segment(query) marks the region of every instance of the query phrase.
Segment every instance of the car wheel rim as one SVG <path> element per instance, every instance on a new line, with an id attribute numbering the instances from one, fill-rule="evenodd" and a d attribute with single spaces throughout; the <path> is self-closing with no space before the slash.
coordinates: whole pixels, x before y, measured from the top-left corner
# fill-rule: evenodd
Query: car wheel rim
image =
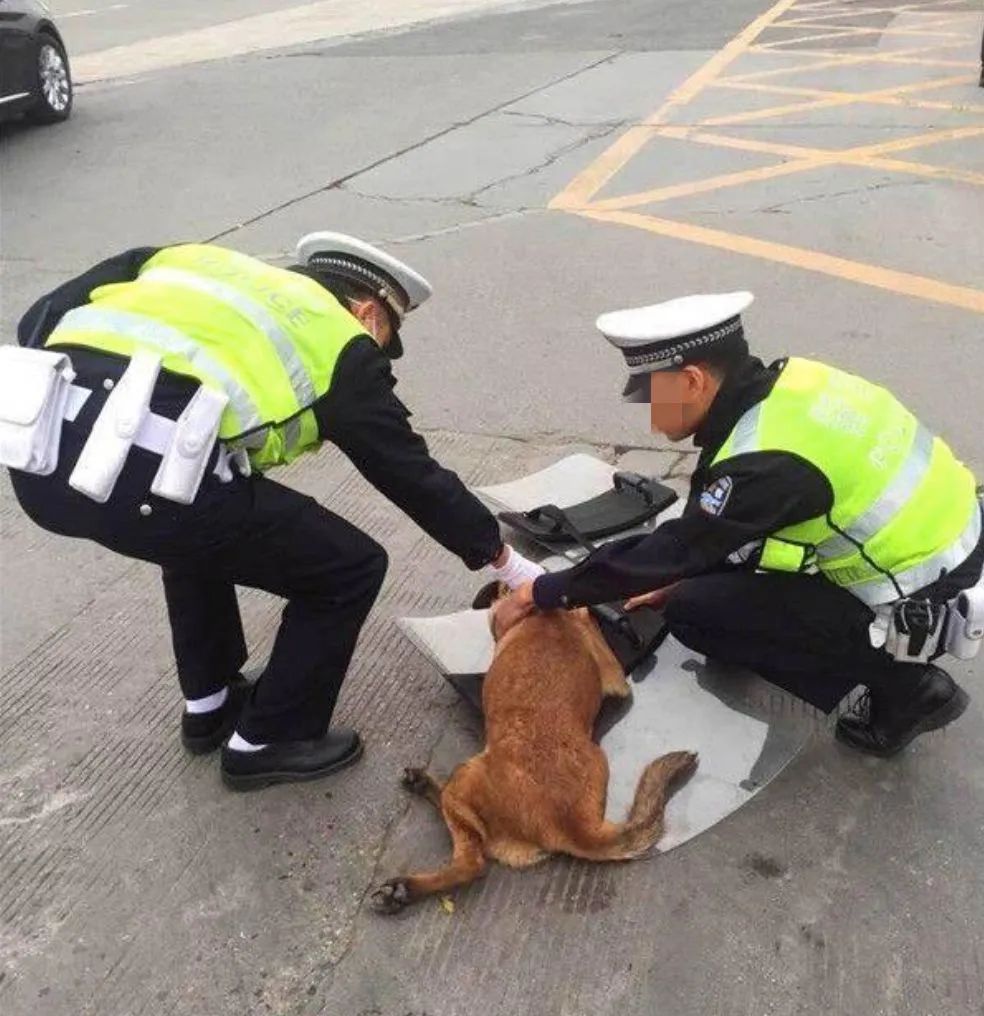
<path id="1" fill-rule="evenodd" d="M 46 102 L 53 111 L 60 113 L 65 111 L 68 106 L 70 97 L 70 83 L 66 63 L 60 52 L 52 44 L 45 44 L 41 48 L 39 56 L 39 72 L 41 88 Z"/>

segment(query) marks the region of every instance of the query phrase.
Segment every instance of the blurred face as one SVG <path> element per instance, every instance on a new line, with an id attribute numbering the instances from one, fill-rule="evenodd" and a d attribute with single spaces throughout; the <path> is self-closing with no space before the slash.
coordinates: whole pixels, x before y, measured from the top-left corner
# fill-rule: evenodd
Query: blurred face
<path id="1" fill-rule="evenodd" d="M 720 386 L 719 380 L 703 364 L 685 365 L 678 370 L 659 371 L 650 375 L 651 415 L 651 428 L 654 433 L 662 434 L 674 443 L 693 436 L 707 414 Z"/>
<path id="2" fill-rule="evenodd" d="M 353 302 L 350 309 L 352 313 L 372 337 L 381 349 L 385 349 L 392 338 L 392 323 L 389 312 L 382 300 L 376 297 L 366 297 L 365 299 Z"/>

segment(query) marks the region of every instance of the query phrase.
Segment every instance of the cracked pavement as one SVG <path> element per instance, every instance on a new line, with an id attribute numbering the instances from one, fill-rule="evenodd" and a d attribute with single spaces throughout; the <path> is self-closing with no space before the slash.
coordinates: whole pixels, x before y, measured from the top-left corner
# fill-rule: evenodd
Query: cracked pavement
<path id="1" fill-rule="evenodd" d="M 804 755 L 752 803 L 695 841 L 653 862 L 603 868 L 559 860 L 520 874 L 500 870 L 456 897 L 453 914 L 434 903 L 384 921 L 364 906 L 369 887 L 406 864 L 442 858 L 447 844 L 438 820 L 398 790 L 401 768 L 426 761 L 444 773 L 476 747 L 476 720 L 394 628 L 397 617 L 460 609 L 476 582 L 328 451 L 293 464 L 283 477 L 371 532 L 391 553 L 392 571 L 344 689 L 339 720 L 359 726 L 369 746 L 362 764 L 333 781 L 236 797 L 222 791 L 213 759 L 186 758 L 176 740 L 180 704 L 155 570 L 41 533 L 18 513 L 1 478 L 0 636 L 0 1010 L 6 1016 L 267 1016 L 466 1016 L 610 1016 L 850 1013 L 981 1015 L 984 893 L 979 875 L 984 806 L 980 664 L 954 667 L 975 698 L 962 722 L 892 763 L 856 759 L 819 730 Z M 761 356 L 817 355 L 887 383 L 984 475 L 978 420 L 980 314 L 547 207 L 559 193 L 768 7 L 762 0 L 562 0 L 519 3 L 395 30 L 242 53 L 242 26 L 229 26 L 231 56 L 82 86 L 72 121 L 52 130 L 5 129 L 0 146 L 4 340 L 29 302 L 67 276 L 127 246 L 211 238 L 282 263 L 302 233 L 332 227 L 393 246 L 434 281 L 437 296 L 409 322 L 399 390 L 438 456 L 473 484 L 503 481 L 579 449 L 683 485 L 694 454 L 650 438 L 644 411 L 618 402 L 622 372 L 592 326 L 599 312 L 698 291 L 754 290 L 748 330 Z M 786 238 L 844 253 L 857 245 L 916 264 L 929 258 L 938 278 L 980 286 L 979 189 L 923 181 L 917 194 L 848 166 L 835 181 L 817 170 L 731 193 L 673 199 L 672 212 L 710 226 L 735 219 L 782 220 Z M 628 164 L 606 197 L 762 166 L 763 157 L 665 139 Z M 86 50 L 147 41 L 174 24 L 135 0 L 118 24 L 70 22 Z M 861 110 L 829 110 L 784 124 L 844 146 L 883 142 L 886 121 Z M 193 27 L 278 10 L 270 0 L 174 1 Z M 251 592 L 242 600 L 254 663 L 265 659 L 281 604 Z M 744 108 L 734 94 L 711 90 L 680 114 L 679 127 Z M 888 2 L 864 24 L 910 31 L 920 4 Z M 948 124 L 946 113 L 897 109 L 890 130 Z M 950 149 L 969 174 L 984 170 L 979 137 Z M 849 42 L 859 55 L 889 46 L 892 36 L 873 34 Z M 950 102 L 984 103 L 983 92 L 952 88 Z M 738 135 L 765 136 L 753 123 Z"/>

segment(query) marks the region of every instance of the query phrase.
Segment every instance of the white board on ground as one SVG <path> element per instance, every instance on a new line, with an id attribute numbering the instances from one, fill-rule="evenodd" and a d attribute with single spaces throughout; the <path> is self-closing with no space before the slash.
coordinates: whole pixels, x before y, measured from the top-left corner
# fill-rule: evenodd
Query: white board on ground
<path id="1" fill-rule="evenodd" d="M 599 720 L 600 743 L 609 758 L 610 776 L 607 816 L 615 822 L 625 818 L 643 767 L 659 755 L 672 750 L 694 750 L 701 755 L 697 774 L 672 799 L 667 811 L 666 833 L 658 849 L 666 852 L 717 823 L 753 797 L 791 761 L 805 745 L 818 720 L 814 710 L 752 674 L 744 671 L 716 668 L 669 637 L 652 660 L 632 674 L 632 699 L 627 703 L 607 701 Z M 491 662 L 493 648 L 485 611 L 466 611 L 441 617 L 402 620 L 401 627 L 414 644 L 449 679 L 484 673 Z"/>
<path id="2" fill-rule="evenodd" d="M 815 710 L 748 671 L 716 667 L 669 637 L 657 652 L 631 675 L 633 694 L 629 702 L 608 701 L 599 718 L 597 734 L 611 764 L 607 817 L 618 822 L 625 817 L 644 766 L 659 755 L 672 750 L 693 750 L 700 754 L 697 774 L 673 797 L 667 810 L 666 831 L 658 850 L 669 850 L 719 822 L 753 797 L 794 759 L 821 720 Z M 403 619 L 400 626 L 414 644 L 456 687 L 474 689 L 468 677 L 485 673 L 492 662 L 493 647 L 486 611 L 467 610 L 442 617 Z M 588 455 L 573 455 L 535 474 L 476 491 L 493 508 L 523 511 L 549 502 L 566 508 L 610 489 L 614 467 Z M 562 557 L 552 556 L 544 562 L 551 568 L 570 566 Z M 683 509 L 678 503 L 663 518 Z"/>
<path id="3" fill-rule="evenodd" d="M 496 510 L 525 511 L 551 503 L 559 508 L 567 508 L 611 489 L 616 470 L 612 465 L 587 454 L 580 453 L 567 457 L 544 469 L 513 481 L 477 488 L 475 493 Z"/>

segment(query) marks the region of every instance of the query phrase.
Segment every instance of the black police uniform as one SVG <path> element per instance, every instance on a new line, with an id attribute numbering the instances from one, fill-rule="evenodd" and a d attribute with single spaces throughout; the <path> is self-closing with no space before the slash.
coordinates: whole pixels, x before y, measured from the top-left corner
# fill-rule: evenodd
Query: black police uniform
<path id="1" fill-rule="evenodd" d="M 695 438 L 700 454 L 683 517 L 663 523 L 653 534 L 607 544 L 572 570 L 540 577 L 534 585 L 535 601 L 542 608 L 599 604 L 644 593 L 683 580 L 668 602 L 666 618 L 674 637 L 692 649 L 719 661 L 747 667 L 828 713 L 857 684 L 901 690 L 920 678 L 923 669 L 898 662 L 870 644 L 869 627 L 875 614 L 857 598 L 820 576 L 755 572 L 756 542 L 787 527 L 825 514 L 833 507 L 833 493 L 825 476 L 814 465 L 791 453 L 772 451 L 745 454 L 711 465 L 739 418 L 769 395 L 786 361 L 767 366 L 751 356 L 727 377 Z M 979 581 L 984 563 L 984 537 L 967 561 L 924 592 L 936 601 L 945 601 Z M 726 476 L 731 482 L 727 497 L 700 498 Z"/>
<path id="2" fill-rule="evenodd" d="M 65 345 L 77 374 L 76 384 L 94 391 L 75 421 L 64 423 L 59 468 L 48 478 L 11 471 L 14 492 L 27 514 L 47 531 L 91 539 L 120 554 L 161 565 L 181 689 L 187 699 L 199 699 L 221 690 L 248 658 L 234 586 L 261 588 L 288 600 L 270 659 L 236 727 L 242 736 L 256 743 L 317 739 L 326 732 L 360 630 L 383 582 L 387 563 L 385 550 L 366 534 L 313 499 L 259 474 L 222 483 L 212 474 L 215 452 L 195 502 L 187 507 L 149 494 L 160 457 L 134 446 L 109 502 L 101 505 L 69 488 L 67 480 L 109 391 L 103 383 L 120 379 L 129 360 L 110 354 Z M 395 395 L 390 363 L 369 336 L 354 338 L 339 360 L 332 389 L 314 407 L 322 438 L 338 446 L 368 481 L 471 569 L 481 568 L 497 557 L 503 545 L 496 520 L 453 473 L 439 466 L 408 422 L 411 414 Z M 86 302 L 98 285 L 132 280 L 156 248 L 139 248 L 107 260 L 38 301 L 21 321 L 18 336 L 22 345 L 42 345 L 65 311 Z M 199 383 L 163 370 L 153 395 L 151 411 L 176 420 Z"/>

